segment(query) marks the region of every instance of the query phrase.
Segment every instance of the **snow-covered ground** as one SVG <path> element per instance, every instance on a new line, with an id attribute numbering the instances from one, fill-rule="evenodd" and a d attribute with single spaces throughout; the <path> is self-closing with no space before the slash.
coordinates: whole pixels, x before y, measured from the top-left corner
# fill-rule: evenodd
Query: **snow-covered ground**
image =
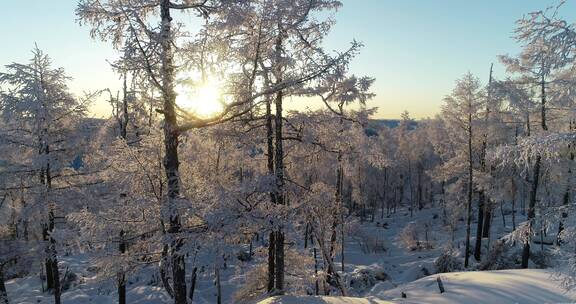
<path id="1" fill-rule="evenodd" d="M 283 296 L 281 297 L 276 297 L 267 299 L 260 302 L 257 304 L 388 304 L 393 302 L 384 301 L 376 299 L 359 298 L 345 297 L 318 297 L 296 296 Z"/>
<path id="2" fill-rule="evenodd" d="M 543 303 L 576 302 L 576 293 L 563 290 L 560 281 L 554 279 L 555 270 L 512 270 L 481 272 L 460 272 L 427 276 L 436 272 L 434 262 L 450 239 L 450 233 L 444 228 L 439 210 L 434 208 L 421 210 L 412 216 L 404 209 L 395 214 L 382 219 L 377 217 L 375 221 L 358 224 L 354 233 L 348 236 L 345 248 L 345 279 L 350 286 L 349 295 L 355 298 L 307 297 L 290 296 L 263 300 L 261 304 L 284 303 L 376 304 L 383 303 Z M 113 280 L 98 281 L 89 269 L 91 264 L 88 255 L 74 255 L 61 258 L 60 269 L 68 268 L 77 275 L 78 279 L 69 290 L 63 293 L 63 303 L 115 303 L 117 296 Z M 129 303 L 171 303 L 170 299 L 158 282 L 154 280 L 156 265 L 151 265 L 138 273 L 128 276 L 127 296 Z M 7 287 L 11 303 L 53 303 L 52 295 L 42 292 L 41 283 L 37 276 L 7 281 Z M 233 294 L 243 284 L 247 271 L 255 262 L 241 262 L 232 256 L 228 261 L 227 268 L 221 271 L 223 303 L 234 303 Z M 404 227 L 413 221 L 418 221 L 419 225 L 426 223 L 429 227 L 428 238 L 433 245 L 432 249 L 410 251 L 403 247 L 398 237 Z M 215 303 L 216 295 L 212 266 L 208 261 L 205 265 L 196 265 L 201 269 L 194 297 L 194 303 L 202 304 Z M 361 241 L 367 236 L 381 240 L 386 250 L 382 252 L 367 253 L 362 250 Z M 495 216 L 492 229 L 494 235 L 502 235 L 511 230 L 509 217 L 505 226 L 501 218 Z M 463 252 L 464 228 L 456 232 L 454 246 Z M 370 282 L 360 280 L 362 272 L 374 274 L 383 274 L 385 278 L 371 278 Z M 437 275 L 442 279 L 446 292 L 440 295 L 436 280 Z M 472 257 L 472 270 L 476 263 Z M 476 225 L 472 224 L 473 236 Z M 335 260 L 340 263 L 340 256 Z M 407 296 L 402 298 L 402 292 Z"/>
<path id="3" fill-rule="evenodd" d="M 86 255 L 81 254 L 79 255 L 61 257 L 59 265 L 61 270 L 69 270 L 77 276 L 77 279 L 71 284 L 71 288 L 62 294 L 62 301 L 64 304 L 68 303 L 89 304 L 100 304 L 117 303 L 117 293 L 113 292 L 115 289 L 115 283 L 111 280 L 101 281 L 96 279 L 95 274 L 90 271 L 90 258 Z M 53 296 L 42 291 L 42 282 L 38 276 L 24 278 L 6 281 L 6 285 L 10 302 L 21 304 L 54 303 Z M 129 280 L 127 288 L 127 298 L 129 303 L 148 303 L 153 304 L 170 303 L 170 299 L 162 287 L 152 286 L 139 277 L 144 277 L 145 273 L 143 273 L 137 277 L 133 277 Z"/>
<path id="4" fill-rule="evenodd" d="M 432 275 L 398 287 L 392 290 L 378 291 L 381 286 L 376 285 L 370 293 L 371 297 L 361 298 L 299 297 L 286 296 L 268 299 L 260 302 L 259 304 L 318 304 L 322 303 L 337 304 L 374 304 L 397 303 L 463 304 L 484 303 L 512 304 L 519 303 L 525 304 L 558 303 L 572 303 L 576 301 L 576 292 L 567 292 L 561 288 L 553 272 L 545 270 L 525 269 L 521 270 L 486 271 L 482 272 L 462 272 Z M 445 293 L 440 293 L 436 278 L 441 277 L 445 289 Z M 402 292 L 406 294 L 406 298 L 401 297 Z"/>
<path id="5" fill-rule="evenodd" d="M 554 272 L 549 270 L 528 269 L 516 270 L 485 271 L 477 272 L 461 272 L 432 275 L 398 287 L 394 289 L 380 292 L 377 284 L 370 293 L 371 296 L 401 303 L 459 303 L 496 303 L 505 304 L 521 303 L 526 304 L 535 303 L 572 303 L 576 301 L 576 292 L 568 292 L 561 287 L 561 283 Z M 439 292 L 437 277 L 441 277 L 445 290 L 444 294 Z M 401 298 L 402 291 L 406 294 L 406 299 Z"/>

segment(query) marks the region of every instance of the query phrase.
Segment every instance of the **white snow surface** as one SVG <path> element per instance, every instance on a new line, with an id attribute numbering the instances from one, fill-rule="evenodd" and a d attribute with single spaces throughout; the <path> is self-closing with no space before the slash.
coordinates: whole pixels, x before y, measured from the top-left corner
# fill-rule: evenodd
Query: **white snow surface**
<path id="1" fill-rule="evenodd" d="M 576 292 L 567 292 L 561 288 L 561 282 L 557 280 L 554 272 L 549 270 L 524 269 L 522 270 L 511 270 L 472 272 L 459 272 L 433 275 L 405 284 L 393 289 L 381 291 L 379 286 L 386 283 L 377 284 L 371 291 L 369 297 L 363 298 L 328 297 L 297 297 L 289 296 L 272 298 L 259 302 L 259 304 L 372 304 L 399 303 L 462 304 L 485 303 L 514 304 L 519 303 L 525 304 L 556 303 L 576 303 Z M 443 282 L 446 291 L 440 294 L 436 278 L 439 276 Z M 406 294 L 406 298 L 401 298 L 402 291 Z"/>
<path id="2" fill-rule="evenodd" d="M 289 296 L 283 296 L 277 297 L 269 298 L 258 303 L 259 304 L 387 304 L 393 302 L 382 301 L 382 300 L 362 298 L 342 297 L 325 297 Z"/>
<path id="3" fill-rule="evenodd" d="M 348 235 L 345 250 L 345 277 L 348 282 L 358 271 L 382 272 L 389 276 L 385 281 L 377 281 L 375 286 L 363 285 L 348 290 L 350 298 L 293 296 L 265 299 L 260 304 L 291 303 L 306 304 L 327 303 L 331 304 L 434 303 L 576 303 L 576 291 L 567 292 L 562 286 L 562 281 L 557 279 L 558 269 L 540 270 L 536 269 L 446 273 L 427 276 L 427 272 L 435 273 L 434 261 L 440 254 L 444 244 L 449 243 L 450 235 L 443 227 L 441 219 L 433 216 L 441 211 L 434 208 L 421 210 L 412 217 L 405 209 L 389 217 L 377 218 L 374 223 L 366 222 L 360 223 L 358 229 Z M 67 267 L 79 277 L 79 281 L 61 296 L 64 304 L 98 304 L 117 303 L 116 287 L 113 279 L 105 280 L 98 279 L 94 273 L 88 270 L 92 265 L 90 254 L 74 254 L 60 257 L 60 267 L 63 272 Z M 157 265 L 152 265 L 128 276 L 127 297 L 129 303 L 142 303 L 159 304 L 173 302 L 158 283 L 152 283 L 152 275 L 157 272 Z M 6 282 L 10 303 L 26 304 L 37 303 L 53 303 L 53 295 L 42 291 L 41 282 L 37 275 L 10 280 Z M 245 282 L 245 274 L 257 261 L 241 262 L 232 256 L 228 261 L 228 267 L 221 270 L 223 303 L 230 304 L 235 302 L 232 294 Z M 432 227 L 429 231 L 429 238 L 434 244 L 433 249 L 411 251 L 402 247 L 398 237 L 403 228 L 413 221 L 428 221 Z M 216 303 L 216 291 L 211 260 L 207 257 L 199 257 L 195 265 L 200 269 L 193 303 L 204 304 Z M 362 235 L 368 235 L 382 239 L 386 248 L 386 252 L 366 253 L 362 251 L 359 241 Z M 493 235 L 503 235 L 511 230 L 511 218 L 508 214 L 505 226 L 501 218 L 494 219 L 492 230 Z M 465 229 L 460 229 L 456 232 L 454 246 L 463 252 Z M 437 276 L 441 277 L 447 290 L 440 295 L 436 281 Z M 476 262 L 472 258 L 470 269 L 475 269 Z M 472 233 L 474 237 L 476 225 L 472 224 Z M 402 291 L 407 295 L 406 299 L 401 298 Z"/>

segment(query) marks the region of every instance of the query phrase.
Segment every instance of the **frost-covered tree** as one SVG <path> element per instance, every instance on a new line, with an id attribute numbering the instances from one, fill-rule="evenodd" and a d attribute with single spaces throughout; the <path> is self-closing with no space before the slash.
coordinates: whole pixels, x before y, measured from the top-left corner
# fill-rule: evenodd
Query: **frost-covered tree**
<path id="1" fill-rule="evenodd" d="M 455 151 L 452 151 L 453 155 L 449 162 L 444 165 L 444 170 L 451 170 L 450 174 L 454 177 L 458 178 L 460 184 L 466 187 L 467 196 L 466 203 L 466 237 L 465 260 L 465 267 L 469 267 L 471 222 L 472 216 L 472 208 L 473 194 L 475 190 L 475 186 L 473 174 L 475 166 L 475 154 L 477 150 L 477 134 L 476 125 L 479 118 L 482 99 L 482 89 L 478 79 L 470 73 L 468 73 L 458 80 L 452 94 L 446 97 L 442 112 L 443 118 L 447 123 L 451 135 L 451 140 L 457 141 L 457 145 L 454 145 Z"/>
<path id="2" fill-rule="evenodd" d="M 539 32 L 537 23 L 547 19 L 543 12 L 532 13 L 529 19 L 522 19 L 517 22 L 518 26 L 516 30 L 516 40 L 524 45 L 521 53 L 518 58 L 511 58 L 503 55 L 501 59 L 506 66 L 508 71 L 512 73 L 518 73 L 522 82 L 537 84 L 540 86 L 540 124 L 542 133 L 547 133 L 549 130 L 549 124 L 547 119 L 549 96 L 547 89 L 552 81 L 551 78 L 556 70 L 565 64 L 565 51 L 560 51 L 560 57 L 558 51 L 558 47 L 554 41 L 547 35 Z M 528 212 L 529 230 L 531 230 L 534 223 L 539 184 L 541 182 L 542 160 L 541 156 L 535 155 L 533 164 L 530 193 L 528 203 Z M 522 267 L 527 268 L 530 255 L 530 238 L 528 237 L 524 245 L 522 260 Z M 535 136 L 539 136 L 538 132 Z"/>
<path id="3" fill-rule="evenodd" d="M 305 1 L 301 3 L 278 2 L 266 7 L 264 20 L 268 23 L 265 28 L 273 31 L 272 48 L 262 49 L 270 53 L 260 59 L 257 55 L 253 65 L 259 64 L 271 76 L 269 84 L 250 94 L 237 96 L 238 98 L 226 104 L 222 112 L 212 117 L 206 118 L 182 110 L 176 104 L 176 79 L 178 71 L 176 64 L 180 56 L 178 46 L 183 42 L 182 29 L 174 26 L 173 16 L 175 11 L 194 11 L 205 17 L 209 16 L 222 17 L 218 20 L 240 21 L 248 13 L 244 10 L 250 4 L 239 1 L 147 1 L 143 3 L 135 3 L 111 0 L 106 2 L 96 1 L 80 1 L 77 11 L 81 23 L 92 24 L 92 36 L 112 41 L 118 47 L 130 33 L 133 37 L 133 46 L 140 54 L 141 61 L 150 79 L 160 92 L 162 97 L 162 109 L 158 111 L 164 116 L 164 167 L 168 184 L 167 199 L 165 204 L 167 217 L 170 251 L 176 303 L 185 303 L 186 293 L 184 253 L 180 250 L 183 245 L 182 232 L 182 220 L 178 212 L 185 200 L 181 199 L 178 148 L 180 136 L 187 130 L 204 127 L 228 121 L 250 112 L 253 101 L 260 97 L 276 95 L 274 100 L 276 109 L 275 124 L 276 141 L 275 146 L 276 163 L 274 168 L 277 179 L 278 192 L 282 194 L 282 184 L 283 166 L 281 161 L 283 152 L 282 144 L 282 98 L 285 90 L 319 76 L 336 63 L 348 57 L 344 54 L 335 59 L 323 57 L 321 61 L 314 61 L 306 56 L 304 51 L 298 59 L 298 52 L 294 52 L 291 57 L 299 67 L 311 67 L 303 73 L 291 74 L 286 71 L 287 65 L 284 46 L 287 41 L 295 42 L 295 50 L 304 47 L 310 49 L 319 44 L 317 33 L 324 31 L 325 27 L 306 27 L 311 20 L 307 18 L 310 11 L 332 8 L 339 4 L 335 1 Z M 276 277 L 278 284 L 277 289 L 282 290 L 282 271 L 278 271 Z M 188 57 L 205 59 L 201 51 L 194 55 Z M 278 249 L 280 269 L 282 269 L 281 245 Z M 306 35 L 294 35 L 305 29 L 309 30 Z M 284 195 L 277 195 L 277 200 L 282 200 Z M 207 32 L 202 39 L 213 32 Z M 230 35 L 228 42 L 233 43 Z M 311 62 L 317 63 L 310 66 Z"/>
<path id="4" fill-rule="evenodd" d="M 67 82 L 69 79 L 61 68 L 53 68 L 50 58 L 35 47 L 31 61 L 25 64 L 16 63 L 6 66 L 7 71 L 0 74 L 2 117 L 4 123 L 1 136 L 1 143 L 15 147 L 12 153 L 5 156 L 4 162 L 10 164 L 8 168 L 4 168 L 3 174 L 14 174 L 14 179 L 10 181 L 8 189 L 27 188 L 26 205 L 22 207 L 20 216 L 29 224 L 40 223 L 41 234 L 45 250 L 45 269 L 48 289 L 54 293 L 55 303 L 60 303 L 61 290 L 58 266 L 58 257 L 56 231 L 56 218 L 65 214 L 74 208 L 74 204 L 70 204 L 66 198 L 69 193 L 70 178 L 75 175 L 72 165 L 73 160 L 80 156 L 82 143 L 81 122 L 86 110 L 86 103 L 90 100 L 89 96 L 83 100 L 76 98 L 68 92 Z"/>

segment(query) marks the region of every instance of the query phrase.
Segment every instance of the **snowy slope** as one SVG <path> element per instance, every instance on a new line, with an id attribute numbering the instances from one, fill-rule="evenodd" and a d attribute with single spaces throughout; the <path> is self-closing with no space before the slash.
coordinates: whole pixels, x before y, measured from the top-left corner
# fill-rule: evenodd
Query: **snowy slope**
<path id="1" fill-rule="evenodd" d="M 549 270 L 526 269 L 522 270 L 510 270 L 475 272 L 461 272 L 432 275 L 387 291 L 379 292 L 377 284 L 369 294 L 375 297 L 392 300 L 401 303 L 499 303 L 503 304 L 510 303 L 521 303 L 525 304 L 534 303 L 564 303 L 576 301 L 576 292 L 566 292 L 561 286 L 561 282 L 555 279 L 554 273 Z M 439 275 L 447 292 L 440 295 L 436 279 Z M 401 299 L 401 291 L 407 295 L 406 299 Z"/>
<path id="2" fill-rule="evenodd" d="M 71 270 L 78 278 L 72 285 L 70 289 L 62 293 L 62 303 L 67 304 L 104 304 L 117 303 L 116 285 L 113 279 L 103 280 L 99 280 L 94 273 L 89 270 L 92 263 L 89 255 L 85 254 L 76 254 L 78 255 L 64 256 L 60 257 L 59 266 L 62 270 L 67 269 Z M 150 275 L 154 273 L 155 267 L 148 267 L 136 274 L 132 274 L 128 275 L 127 287 L 127 295 L 128 303 L 164 304 L 173 302 L 163 288 L 149 284 Z M 23 278 L 8 280 L 6 284 L 9 299 L 11 304 L 49 304 L 54 303 L 53 294 L 42 291 L 42 280 L 36 275 Z"/>
<path id="3" fill-rule="evenodd" d="M 385 301 L 373 299 L 356 298 L 346 297 L 317 297 L 295 296 L 283 296 L 281 297 L 276 297 L 267 299 L 260 302 L 257 304 L 386 304 L 393 303 Z"/>
<path id="4" fill-rule="evenodd" d="M 358 270 L 386 273 L 386 281 L 375 281 L 376 285 L 365 285 L 349 289 L 349 295 L 360 298 L 301 297 L 287 297 L 268 299 L 260 303 L 296 303 L 300 304 L 317 303 L 341 304 L 418 303 L 517 303 L 576 302 L 576 293 L 566 293 L 560 286 L 560 282 L 551 280 L 553 270 L 513 270 L 490 272 L 475 272 L 440 274 L 447 292 L 440 296 L 436 282 L 436 275 L 426 277 L 427 272 L 435 273 L 434 261 L 442 251 L 442 245 L 450 242 L 450 235 L 443 230 L 442 219 L 433 216 L 441 211 L 434 208 L 421 210 L 412 217 L 404 210 L 383 219 L 378 218 L 375 223 L 363 222 L 353 235 L 348 236 L 345 248 L 345 278 L 349 281 Z M 92 265 L 90 255 L 77 254 L 61 257 L 60 264 L 62 271 L 69 268 L 80 278 L 63 296 L 64 303 L 93 304 L 115 303 L 117 295 L 114 279 L 100 280 L 89 269 Z M 128 303 L 138 303 L 163 304 L 172 302 L 153 275 L 157 272 L 157 265 L 152 265 L 128 276 Z M 50 293 L 43 293 L 40 280 L 35 276 L 6 281 L 10 303 L 54 303 Z M 431 223 L 430 240 L 436 244 L 432 250 L 411 251 L 402 247 L 398 237 L 404 227 L 414 220 L 426 220 Z M 244 283 L 246 271 L 259 261 L 241 262 L 232 256 L 228 261 L 227 269 L 221 269 L 223 303 L 234 303 L 233 295 Z M 200 270 L 193 303 L 204 304 L 215 303 L 216 295 L 211 258 L 199 257 L 195 264 Z M 359 244 L 360 235 L 370 235 L 382 239 L 386 247 L 386 252 L 364 253 Z M 494 234 L 501 235 L 509 231 L 511 222 L 508 217 L 506 226 L 499 220 L 494 220 L 492 230 Z M 463 250 L 465 230 L 461 229 L 456 232 L 454 245 Z M 401 299 L 401 292 L 407 293 L 407 299 Z M 476 225 L 472 225 L 473 236 Z"/>
<path id="5" fill-rule="evenodd" d="M 507 304 L 520 303 L 524 304 L 559 303 L 571 303 L 576 301 L 576 292 L 567 292 L 560 287 L 560 282 L 554 279 L 554 273 L 548 270 L 512 270 L 477 272 L 462 272 L 432 275 L 390 290 L 379 291 L 380 286 L 376 285 L 370 293 L 370 297 L 364 298 L 300 297 L 280 297 L 268 299 L 258 304 L 319 304 L 323 303 L 334 304 L 368 304 L 401 303 L 427 303 L 458 304 L 491 303 Z M 446 292 L 440 295 L 436 280 L 437 276 L 441 276 Z M 401 298 L 402 291 L 406 294 L 407 298 Z"/>

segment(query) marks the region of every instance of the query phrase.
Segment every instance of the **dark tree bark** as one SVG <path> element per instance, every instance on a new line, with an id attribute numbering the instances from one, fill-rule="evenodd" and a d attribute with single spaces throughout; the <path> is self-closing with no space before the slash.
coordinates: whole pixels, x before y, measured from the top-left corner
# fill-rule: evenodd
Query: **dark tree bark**
<path id="1" fill-rule="evenodd" d="M 168 257 L 169 245 L 164 243 L 161 255 L 161 259 L 159 268 L 160 276 L 163 286 L 165 290 L 172 299 L 174 297 L 174 293 L 171 285 L 169 280 L 168 273 L 167 265 L 169 265 L 169 255 Z"/>
<path id="2" fill-rule="evenodd" d="M 316 278 L 315 283 L 315 294 L 316 296 L 319 294 L 319 290 L 318 273 L 318 266 L 317 253 L 317 249 L 315 248 L 313 248 L 314 266 L 314 273 Z"/>
<path id="3" fill-rule="evenodd" d="M 528 235 L 527 239 L 524 244 L 522 256 L 522 262 L 521 264 L 522 268 L 527 268 L 528 266 L 530 255 L 530 249 L 531 235 L 534 223 L 535 217 L 535 210 L 539 180 L 541 165 L 541 156 L 537 155 L 535 163 L 533 173 L 532 184 L 531 188 L 529 201 L 527 218 L 529 227 Z M 548 129 L 546 121 L 546 99 L 545 80 L 544 75 L 542 75 L 541 82 L 541 126 L 543 131 L 547 131 Z"/>
<path id="4" fill-rule="evenodd" d="M 197 267 L 194 267 L 192 273 L 191 282 L 191 286 L 190 288 L 188 297 L 189 297 L 191 303 L 193 303 L 195 289 L 196 285 L 197 277 Z"/>
<path id="5" fill-rule="evenodd" d="M 516 182 L 513 177 L 512 179 L 511 177 L 512 189 L 511 188 L 512 196 L 512 219 L 513 231 L 517 230 L 516 229 L 516 204 L 517 194 L 519 190 L 519 189 Z M 515 131 L 515 145 L 517 145 L 518 141 L 519 128 L 516 124 Z M 513 173 L 512 177 L 516 175 L 516 168 L 513 169 Z"/>
<path id="6" fill-rule="evenodd" d="M 524 244 L 522 256 L 522 262 L 521 264 L 522 268 L 527 268 L 530 256 L 530 246 L 531 238 L 530 236 L 534 222 L 535 214 L 535 207 L 538 187 L 540 171 L 541 156 L 537 156 L 534 168 L 532 184 L 529 201 L 527 218 L 529 227 L 528 235 L 527 239 Z"/>
<path id="7" fill-rule="evenodd" d="M 474 256 L 477 261 L 480 261 L 481 257 L 482 238 L 488 236 L 485 232 L 487 226 L 490 220 L 486 221 L 486 216 L 488 211 L 488 207 L 486 203 L 486 196 L 483 189 L 479 191 L 478 210 L 476 240 Z M 487 172 L 486 159 L 486 154 L 488 138 L 488 133 L 487 128 L 489 121 L 491 99 L 492 97 L 492 87 L 493 63 L 490 68 L 488 87 L 488 96 L 486 104 L 485 123 L 482 144 L 482 149 L 480 159 L 480 164 L 482 172 Z"/>
<path id="8" fill-rule="evenodd" d="M 54 289 L 53 283 L 54 282 L 51 264 L 48 258 L 48 247 L 46 247 L 45 251 L 47 255 L 46 259 L 45 257 L 44 265 L 46 277 L 46 289 L 49 291 Z M 44 223 L 43 226 L 42 232 L 43 240 L 46 244 L 49 242 L 48 231 L 48 224 Z"/>
<path id="9" fill-rule="evenodd" d="M 563 208 L 562 214 L 562 218 L 567 218 L 568 216 L 568 206 L 570 202 L 570 197 L 571 187 L 569 184 L 563 196 L 563 207 L 567 209 L 564 209 Z M 564 229 L 564 227 L 563 220 L 560 220 L 559 223 L 557 237 L 557 243 L 559 246 L 562 242 L 561 241 L 561 234 Z M 571 163 L 568 167 L 568 178 L 572 177 Z M 573 162 L 575 158 L 575 156 L 574 152 L 570 152 L 570 161 Z M 570 131 L 572 131 L 572 127 L 570 125 Z M 571 146 L 573 145 L 569 145 L 569 149 Z"/>
<path id="10" fill-rule="evenodd" d="M 221 282 L 220 275 L 220 266 L 218 265 L 216 265 L 215 270 L 216 281 L 217 295 L 217 301 L 216 299 L 217 304 L 221 304 L 222 302 Z"/>
<path id="11" fill-rule="evenodd" d="M 341 227 L 340 231 L 341 241 L 341 271 L 344 272 L 345 270 L 345 256 L 344 252 L 345 246 L 344 220 L 344 216 L 343 193 L 342 195 L 343 187 L 343 172 L 342 159 L 342 155 L 340 152 L 338 157 L 339 167 L 337 173 L 337 192 L 336 196 L 337 200 L 339 217 L 338 219 L 340 222 Z M 337 221 L 336 217 L 334 220 Z"/>
<path id="12" fill-rule="evenodd" d="M 304 235 L 304 249 L 307 249 L 308 245 L 309 233 L 309 223 L 306 223 Z"/>
<path id="13" fill-rule="evenodd" d="M 118 303 L 121 304 L 126 304 L 126 280 L 124 270 L 123 272 L 122 270 L 118 272 Z M 126 251 L 126 243 L 124 239 L 124 234 L 125 234 L 123 230 L 121 230 L 120 235 L 119 251 L 121 255 L 124 255 Z"/>
<path id="14" fill-rule="evenodd" d="M 283 293 L 284 289 L 284 266 L 285 268 L 284 261 L 284 233 L 280 230 L 276 232 L 275 265 L 275 288 L 277 293 Z"/>
<path id="15" fill-rule="evenodd" d="M 331 245 L 328 252 L 323 240 L 317 239 L 323 258 L 325 265 L 326 281 L 340 290 L 342 296 L 347 296 L 346 290 L 338 273 L 335 268 L 333 261 L 334 253 L 334 249 L 333 245 L 336 241 L 336 227 L 332 226 L 332 232 L 330 241 Z M 328 295 L 328 289 L 324 287 L 325 291 L 325 294 Z M 337 223 L 334 221 L 333 225 Z"/>
<path id="16" fill-rule="evenodd" d="M 512 207 L 512 219 L 513 231 L 517 230 L 516 229 L 516 201 L 517 193 L 516 195 L 517 190 L 515 181 L 513 179 L 512 183 L 513 187 L 512 192 L 512 203 L 511 201 Z"/>
<path id="17" fill-rule="evenodd" d="M 384 170 L 383 174 L 384 173 L 383 192 L 382 196 L 381 213 L 381 219 L 385 218 L 384 217 L 384 209 L 386 208 L 389 210 L 388 202 L 387 197 L 387 188 L 388 184 L 387 177 L 387 167 L 385 167 Z"/>
<path id="18" fill-rule="evenodd" d="M 4 278 L 3 266 L 0 265 L 0 304 L 9 304 L 9 302 L 7 292 L 5 285 Z"/>
<path id="19" fill-rule="evenodd" d="M 271 293 L 274 289 L 275 283 L 275 249 L 275 237 L 276 233 L 274 232 L 270 232 L 269 236 L 268 255 L 268 278 L 267 291 Z"/>
<path id="20" fill-rule="evenodd" d="M 276 185 L 277 189 L 276 194 L 276 203 L 283 206 L 285 203 L 284 182 L 284 161 L 283 138 L 283 102 L 284 92 L 281 90 L 276 93 L 275 104 L 275 118 L 274 122 L 275 128 L 275 169 Z M 284 289 L 284 234 L 281 226 L 276 230 L 275 245 L 275 288 L 277 292 L 282 293 Z M 275 53 L 276 51 L 276 69 L 275 74 L 277 83 L 281 83 L 283 79 L 282 75 L 283 71 L 282 63 L 283 41 L 283 30 L 279 23 L 278 27 L 279 33 L 276 42 Z"/>
<path id="21" fill-rule="evenodd" d="M 423 167 L 420 161 L 417 165 L 417 175 L 418 173 L 417 180 L 418 184 L 417 189 L 417 194 L 418 206 L 419 210 L 422 210 L 424 208 L 423 203 L 423 194 L 422 183 Z"/>
<path id="22" fill-rule="evenodd" d="M 472 210 L 473 179 L 473 165 L 472 142 L 472 106 L 469 104 L 468 123 L 468 172 L 468 189 L 467 212 L 466 240 L 465 249 L 465 265 L 466 269 L 469 265 L 470 247 L 471 224 Z"/>
<path id="23" fill-rule="evenodd" d="M 53 285 L 53 291 L 55 302 L 55 304 L 61 304 L 61 290 L 59 274 L 58 267 L 58 263 L 56 247 L 56 242 L 54 238 L 50 235 L 49 240 L 48 250 L 49 256 L 48 258 L 52 273 Z M 51 234 L 54 230 L 54 214 L 51 209 L 49 212 L 49 231 Z"/>
<path id="24" fill-rule="evenodd" d="M 484 217 L 485 209 L 485 201 L 486 197 L 485 196 L 484 191 L 479 191 L 478 195 L 478 216 L 477 221 L 476 240 L 474 254 L 475 259 L 480 262 L 481 256 L 481 251 L 483 232 Z"/>
<path id="25" fill-rule="evenodd" d="M 487 238 L 489 237 L 490 233 L 491 224 L 493 208 L 490 200 L 488 200 L 488 204 L 486 205 L 485 206 L 484 210 L 485 208 L 484 222 L 482 232 L 482 237 Z"/>
<path id="26" fill-rule="evenodd" d="M 412 167 L 410 159 L 408 159 L 408 170 L 407 174 L 408 178 L 408 182 L 410 197 L 410 217 L 413 217 L 414 207 L 415 207 L 414 202 L 414 192 L 412 175 L 412 171 L 411 167 Z"/>
<path id="27" fill-rule="evenodd" d="M 546 118 L 546 102 L 547 104 L 546 95 L 546 86 L 545 77 L 543 74 L 541 77 L 541 84 L 540 82 L 541 88 L 541 124 L 542 130 L 546 131 L 548 130 Z"/>
<path id="28" fill-rule="evenodd" d="M 128 115 L 128 103 L 127 76 L 127 72 L 123 72 L 123 91 L 122 112 L 122 120 L 120 125 L 121 129 L 121 137 L 125 140 L 127 139 L 127 135 Z"/>
<path id="29" fill-rule="evenodd" d="M 179 159 L 178 155 L 179 133 L 175 105 L 176 96 L 175 89 L 175 72 L 172 45 L 173 47 L 173 41 L 171 25 L 172 18 L 170 14 L 170 0 L 161 0 L 160 4 L 161 14 L 161 63 L 162 89 L 164 124 L 164 143 L 165 147 L 164 168 L 167 180 L 167 188 L 169 216 L 169 226 L 168 231 L 170 243 L 170 257 L 172 264 L 172 270 L 174 301 L 175 304 L 186 304 L 186 296 L 185 263 L 184 256 L 180 251 L 182 245 L 182 241 L 179 236 L 182 231 L 181 222 L 176 204 L 180 194 L 179 175 Z"/>
<path id="30" fill-rule="evenodd" d="M 266 102 L 266 119 L 267 141 L 267 167 L 269 175 L 274 175 L 274 146 L 273 142 L 274 138 L 273 121 L 273 116 L 271 112 L 271 101 L 269 97 Z M 275 286 L 275 231 L 271 231 L 269 235 L 268 256 L 268 278 L 267 291 L 272 292 Z M 276 191 L 270 192 L 270 197 L 272 204 L 276 204 Z"/>
<path id="31" fill-rule="evenodd" d="M 47 290 L 50 291 L 54 290 L 55 286 L 54 271 L 52 260 L 52 252 L 51 245 L 52 239 L 50 235 L 53 229 L 53 224 L 50 219 L 50 216 L 48 216 L 48 221 L 43 223 L 43 227 L 42 232 L 43 240 L 45 244 L 45 253 L 46 255 L 44 263 L 45 267 Z M 48 178 L 49 170 L 49 165 L 43 165 L 39 173 L 40 182 L 45 188 L 46 194 L 49 193 L 51 186 L 50 182 Z M 39 154 L 48 156 L 49 150 L 45 143 L 45 139 L 39 138 L 40 144 Z M 49 210 L 49 202 L 45 201 L 46 207 Z M 47 130 L 44 130 L 44 133 L 47 133 Z"/>
<path id="32" fill-rule="evenodd" d="M 404 198 L 404 192 L 405 180 L 403 174 L 400 174 L 400 180 L 398 188 L 398 199 L 397 206 L 402 206 L 402 205 Z M 396 205 L 395 207 L 395 213 L 396 211 Z"/>
<path id="33" fill-rule="evenodd" d="M 45 262 L 47 277 L 47 282 L 48 290 L 50 290 L 54 293 L 55 304 L 61 304 L 61 291 L 58 267 L 58 263 L 56 245 L 56 240 L 52 237 L 55 227 L 54 211 L 49 201 L 46 201 L 48 212 L 48 222 L 45 226 L 43 233 L 46 246 L 45 250 L 46 254 L 46 258 Z M 46 198 L 48 198 L 52 188 L 52 179 L 50 163 L 48 160 L 41 170 L 40 176 L 41 180 L 41 184 L 43 184 L 45 188 Z M 50 146 L 46 143 L 47 139 L 44 138 L 48 132 L 46 128 L 43 131 L 44 136 L 41 137 L 40 142 L 41 149 L 39 153 L 45 155 L 46 159 L 49 159 L 50 151 Z"/>

